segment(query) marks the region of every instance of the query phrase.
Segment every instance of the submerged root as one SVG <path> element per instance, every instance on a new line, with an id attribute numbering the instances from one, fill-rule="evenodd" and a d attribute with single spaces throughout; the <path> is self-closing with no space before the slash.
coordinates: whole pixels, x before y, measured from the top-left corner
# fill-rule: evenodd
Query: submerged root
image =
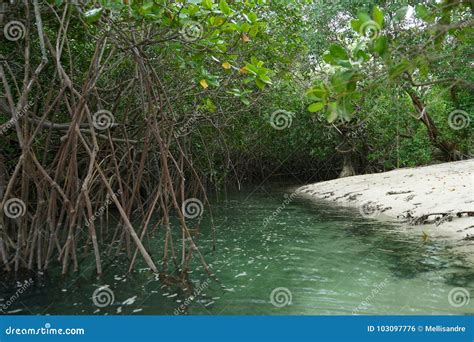
<path id="1" fill-rule="evenodd" d="M 128 268 L 131 272 L 140 258 L 152 272 L 159 273 L 165 282 L 173 282 L 187 286 L 187 270 L 193 256 L 197 256 L 207 270 L 207 265 L 194 241 L 194 232 L 188 229 L 189 220 L 182 207 L 187 198 L 199 199 L 203 209 L 208 203 L 201 175 L 194 168 L 193 154 L 189 152 L 190 138 L 178 132 L 178 123 L 181 118 L 175 112 L 159 68 L 149 59 L 138 40 L 148 41 L 149 37 L 137 37 L 125 34 L 122 27 L 110 23 L 111 32 L 101 32 L 104 36 L 97 40 L 89 66 L 83 78 L 69 74 L 75 67 L 62 65 L 63 61 L 73 61 L 69 49 L 56 48 L 55 43 L 66 40 L 67 30 L 55 32 L 56 36 L 45 30 L 43 57 L 33 72 L 20 73 L 21 79 L 14 81 L 0 64 L 0 83 L 6 94 L 0 98 L 0 112 L 10 118 L 14 124 L 8 138 L 16 152 L 0 152 L 0 266 L 4 272 L 19 272 L 23 270 L 45 271 L 52 266 L 61 267 L 63 274 L 79 270 L 81 262 L 89 255 L 94 255 L 97 275 L 103 274 L 103 258 L 125 253 L 130 261 Z M 155 233 L 164 233 L 165 238 L 160 253 L 162 260 L 160 270 L 157 262 L 158 256 L 148 249 L 146 242 Z M 121 79 L 114 88 L 109 89 L 107 83 L 119 64 L 129 79 Z M 38 61 L 32 58 L 34 45 L 29 43 L 24 46 L 25 65 L 32 66 Z M 71 27 L 71 16 L 66 15 L 59 19 L 60 27 Z M 183 270 L 176 278 L 170 275 L 169 269 Z M 171 226 L 171 216 L 178 218 L 179 223 Z M 56 122 L 60 114 L 70 122 Z"/>

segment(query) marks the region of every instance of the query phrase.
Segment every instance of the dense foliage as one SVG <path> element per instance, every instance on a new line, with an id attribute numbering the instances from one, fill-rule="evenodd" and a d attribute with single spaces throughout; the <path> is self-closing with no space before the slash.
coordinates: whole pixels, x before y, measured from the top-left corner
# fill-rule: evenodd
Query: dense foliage
<path id="1" fill-rule="evenodd" d="M 195 248 L 180 205 L 188 195 L 205 199 L 209 189 L 279 177 L 298 183 L 471 157 L 474 152 L 473 137 L 472 2 L 456 0 L 431 1 L 191 0 L 116 0 L 88 1 L 34 0 L 3 3 L 0 78 L 0 197 L 2 204 L 15 193 L 32 213 L 19 223 L 23 234 L 16 235 L 16 224 L 8 221 L 0 232 L 0 253 L 6 268 L 11 264 L 32 266 L 37 256 L 38 269 L 45 267 L 56 250 L 66 272 L 71 259 L 77 268 L 75 231 L 110 196 L 120 213 L 123 232 L 114 237 L 118 250 L 126 249 L 133 268 L 138 249 L 150 267 L 156 269 L 142 242 L 153 213 L 159 212 L 159 223 L 170 229 L 169 211 L 179 212 L 182 229 L 181 267 L 184 273 Z M 167 235 L 163 260 L 164 269 L 171 258 L 178 265 L 171 235 Z M 93 224 L 87 226 L 101 272 L 99 246 Z M 142 218 L 140 237 L 135 232 L 129 219 L 136 212 Z M 58 227 L 67 226 L 56 239 Z M 129 241 L 137 243 L 134 252 Z"/>

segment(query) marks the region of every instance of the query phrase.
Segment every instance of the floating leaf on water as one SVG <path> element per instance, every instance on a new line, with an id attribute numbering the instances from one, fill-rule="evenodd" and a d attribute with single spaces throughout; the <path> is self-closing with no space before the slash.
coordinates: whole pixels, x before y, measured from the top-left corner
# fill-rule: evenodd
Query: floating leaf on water
<path id="1" fill-rule="evenodd" d="M 23 311 L 23 309 L 18 309 L 14 310 L 8 311 L 9 314 L 13 314 L 18 313 Z"/>
<path id="2" fill-rule="evenodd" d="M 124 305 L 131 305 L 136 301 L 137 297 L 138 296 L 134 296 L 130 298 L 129 298 L 122 303 Z"/>

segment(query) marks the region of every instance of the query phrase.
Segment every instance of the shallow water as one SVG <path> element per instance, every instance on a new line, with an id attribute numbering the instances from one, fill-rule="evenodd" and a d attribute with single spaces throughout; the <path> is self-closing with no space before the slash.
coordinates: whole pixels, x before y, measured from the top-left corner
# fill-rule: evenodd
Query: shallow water
<path id="1" fill-rule="evenodd" d="M 189 275 L 194 284 L 195 296 L 189 297 L 180 290 L 164 285 L 143 267 L 127 275 L 127 261 L 123 256 L 104 261 L 106 276 L 99 280 L 94 275 L 94 263 L 86 260 L 78 274 L 63 279 L 57 275 L 34 277 L 34 284 L 27 287 L 17 299 L 11 300 L 16 289 L 0 290 L 0 308 L 8 301 L 13 303 L 3 307 L 5 312 L 15 314 L 151 314 L 166 315 L 181 314 L 204 315 L 268 314 L 272 315 L 399 314 L 423 315 L 446 314 L 474 314 L 474 299 L 470 300 L 465 294 L 474 294 L 474 265 L 467 262 L 464 256 L 444 242 L 423 241 L 419 234 L 399 229 L 393 224 L 370 221 L 360 217 L 357 210 L 336 207 L 328 203 L 290 197 L 287 189 L 274 186 L 253 192 L 243 191 L 213 199 L 213 220 L 217 234 L 217 251 L 212 253 L 209 209 L 205 210 L 201 223 L 202 231 L 197 243 L 221 283 L 208 278 L 196 258 L 194 271 Z M 99 307 L 93 303 L 93 292 L 105 284 L 114 301 L 106 307 Z M 148 242 L 148 248 L 155 257 L 163 253 L 159 235 L 156 240 Z"/>

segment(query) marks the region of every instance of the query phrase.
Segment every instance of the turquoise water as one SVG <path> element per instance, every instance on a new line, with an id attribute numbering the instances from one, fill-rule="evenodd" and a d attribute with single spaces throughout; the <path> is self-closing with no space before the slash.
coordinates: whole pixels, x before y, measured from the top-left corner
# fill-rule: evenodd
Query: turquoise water
<path id="1" fill-rule="evenodd" d="M 34 279 L 34 284 L 30 286 L 4 311 L 15 314 L 135 314 L 166 315 L 181 314 L 204 315 L 283 315 L 418 314 L 423 315 L 446 314 L 474 314 L 474 301 L 465 296 L 474 293 L 474 266 L 466 261 L 466 256 L 454 251 L 450 245 L 441 242 L 423 241 L 419 235 L 398 229 L 392 224 L 369 221 L 359 216 L 358 211 L 301 198 L 292 198 L 288 189 L 274 186 L 253 191 L 235 192 L 212 200 L 212 213 L 217 235 L 217 250 L 213 252 L 210 225 L 211 219 L 209 210 L 205 209 L 201 224 L 201 233 L 197 243 L 221 283 L 209 279 L 196 259 L 194 271 L 189 275 L 194 284 L 194 296 L 190 297 L 180 289 L 164 285 L 143 267 L 127 275 L 128 260 L 122 255 L 105 261 L 107 275 L 100 279 L 95 277 L 93 262 L 83 261 L 79 273 L 65 278 L 52 274 Z M 101 286 L 107 286 L 108 293 L 113 293 L 113 301 L 107 307 L 99 307 L 93 302 L 94 292 Z M 153 256 L 162 256 L 162 251 L 159 231 L 156 240 L 148 241 L 148 248 Z M 13 289 L 0 293 L 0 308 L 11 298 Z"/>

